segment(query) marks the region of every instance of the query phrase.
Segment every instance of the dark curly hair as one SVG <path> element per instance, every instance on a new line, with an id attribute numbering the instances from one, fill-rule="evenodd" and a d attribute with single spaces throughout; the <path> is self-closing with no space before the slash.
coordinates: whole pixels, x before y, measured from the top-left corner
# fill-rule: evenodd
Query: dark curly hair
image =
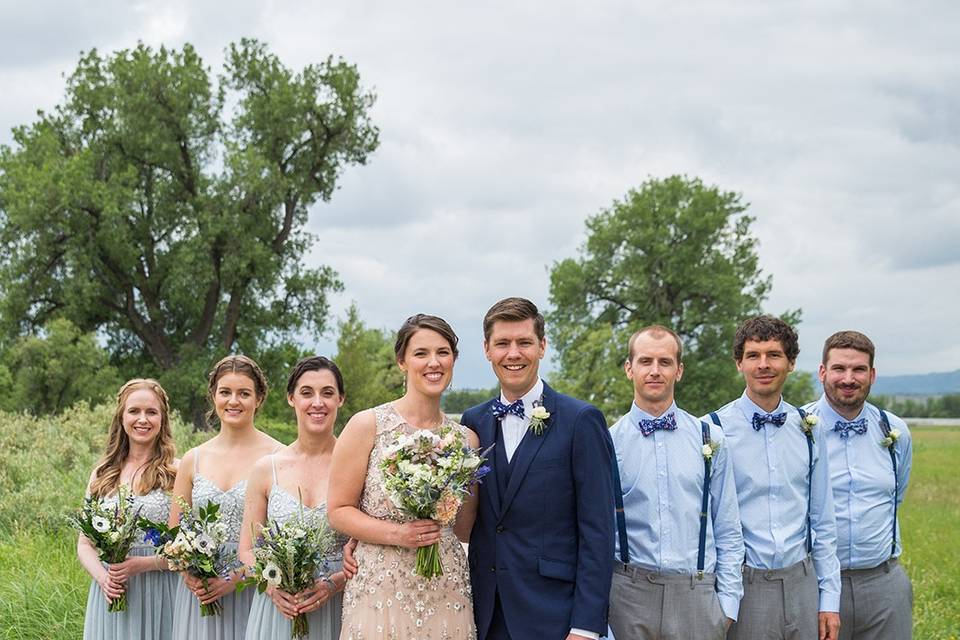
<path id="1" fill-rule="evenodd" d="M 788 324 L 779 318 L 768 315 L 759 315 L 746 320 L 739 325 L 736 331 L 733 346 L 733 357 L 738 363 L 742 360 L 744 353 L 744 345 L 747 340 L 762 341 L 775 340 L 779 341 L 789 362 L 794 363 L 800 351 L 797 332 Z"/>

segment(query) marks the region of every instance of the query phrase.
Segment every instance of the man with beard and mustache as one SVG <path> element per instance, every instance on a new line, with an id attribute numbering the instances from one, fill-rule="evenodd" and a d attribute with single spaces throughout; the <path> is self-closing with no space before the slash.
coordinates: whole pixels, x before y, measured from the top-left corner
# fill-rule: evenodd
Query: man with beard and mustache
<path id="1" fill-rule="evenodd" d="M 874 368 L 875 346 L 867 336 L 855 331 L 841 331 L 829 337 L 825 343 L 818 375 L 825 392 L 818 401 L 807 406 L 807 410 L 820 417 L 827 446 L 837 525 L 838 555 L 841 566 L 841 639 L 867 640 L 912 637 L 912 588 L 909 578 L 897 559 L 902 551 L 896 513 L 907 487 L 911 467 L 912 445 L 909 431 L 903 420 L 865 401 L 877 376 Z"/>

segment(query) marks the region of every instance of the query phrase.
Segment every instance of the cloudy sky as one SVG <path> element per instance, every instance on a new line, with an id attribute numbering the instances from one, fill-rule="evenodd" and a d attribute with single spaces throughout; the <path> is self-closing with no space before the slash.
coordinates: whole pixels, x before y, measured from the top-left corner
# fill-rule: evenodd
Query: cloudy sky
<path id="1" fill-rule="evenodd" d="M 490 386 L 494 380 L 482 356 L 480 321 L 489 304 L 505 295 L 523 295 L 546 307 L 550 264 L 576 253 L 584 238 L 583 221 L 648 178 L 683 173 L 743 194 L 755 219 L 762 268 L 774 277 L 768 312 L 802 307 L 800 368 L 814 370 L 823 338 L 842 327 L 863 330 L 877 342 L 880 375 L 960 369 L 960 38 L 960 5 L 953 0 L 848 2 L 810 0 L 785 2 L 499 1 L 372 2 L 363 0 L 187 2 L 0 0 L 0 143 L 10 143 L 10 127 L 32 121 L 37 108 L 50 108 L 63 97 L 63 73 L 73 70 L 81 50 L 192 42 L 215 70 L 226 44 L 247 35 L 262 39 L 292 68 L 340 55 L 358 66 L 365 84 L 379 95 L 373 116 L 381 131 L 381 145 L 367 166 L 348 169 L 332 202 L 315 208 L 309 225 L 319 238 L 308 261 L 335 267 L 347 288 L 334 302 L 338 314 L 353 300 L 372 326 L 396 328 L 407 315 L 422 311 L 446 316 L 461 336 L 463 356 L 453 386 Z M 329 352 L 333 335 L 316 342 Z"/>

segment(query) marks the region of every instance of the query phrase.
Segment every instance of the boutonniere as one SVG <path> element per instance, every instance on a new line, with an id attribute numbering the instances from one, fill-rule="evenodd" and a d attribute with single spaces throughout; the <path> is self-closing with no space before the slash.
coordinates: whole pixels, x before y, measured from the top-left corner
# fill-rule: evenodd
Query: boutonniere
<path id="1" fill-rule="evenodd" d="M 710 461 L 714 455 L 719 449 L 721 445 L 717 442 L 711 440 L 708 444 L 704 444 L 702 447 L 702 455 L 705 460 Z"/>
<path id="2" fill-rule="evenodd" d="M 819 418 L 812 414 L 806 414 L 801 421 L 800 428 L 811 441 L 814 441 L 813 434 L 813 427 L 819 423 Z"/>
<path id="3" fill-rule="evenodd" d="M 901 434 L 900 434 L 899 430 L 894 428 L 890 430 L 888 436 L 881 440 L 879 444 L 883 447 L 888 449 L 893 446 L 895 442 L 897 442 Z"/>
<path id="4" fill-rule="evenodd" d="M 543 434 L 547 426 L 546 421 L 549 419 L 551 414 L 541 405 L 533 407 L 530 416 L 530 421 L 529 428 L 535 435 L 540 436 Z"/>

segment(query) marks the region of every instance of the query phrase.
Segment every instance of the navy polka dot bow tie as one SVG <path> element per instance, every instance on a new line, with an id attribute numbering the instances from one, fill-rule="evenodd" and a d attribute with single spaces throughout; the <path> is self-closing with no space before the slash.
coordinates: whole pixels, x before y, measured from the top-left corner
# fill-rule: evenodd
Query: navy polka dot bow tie
<path id="1" fill-rule="evenodd" d="M 859 435 L 865 434 L 867 430 L 866 418 L 861 418 L 854 421 L 846 421 L 840 420 L 835 423 L 833 431 L 838 432 L 841 438 L 848 438 L 851 431 L 856 434 Z"/>
<path id="2" fill-rule="evenodd" d="M 786 413 L 770 414 L 766 414 L 754 413 L 752 417 L 752 425 L 755 431 L 759 431 L 768 423 L 772 424 L 778 427 L 782 426 L 786 420 Z"/>
<path id="3" fill-rule="evenodd" d="M 501 420 L 506 414 L 512 414 L 522 419 L 526 416 L 522 399 L 519 399 L 509 405 L 505 404 L 497 397 L 494 401 L 492 409 L 493 414 L 496 419 Z"/>
<path id="4" fill-rule="evenodd" d="M 650 436 L 657 430 L 662 430 L 669 431 L 676 430 L 677 426 L 674 413 L 670 413 L 655 419 L 641 419 L 639 422 L 639 428 L 644 437 Z"/>

